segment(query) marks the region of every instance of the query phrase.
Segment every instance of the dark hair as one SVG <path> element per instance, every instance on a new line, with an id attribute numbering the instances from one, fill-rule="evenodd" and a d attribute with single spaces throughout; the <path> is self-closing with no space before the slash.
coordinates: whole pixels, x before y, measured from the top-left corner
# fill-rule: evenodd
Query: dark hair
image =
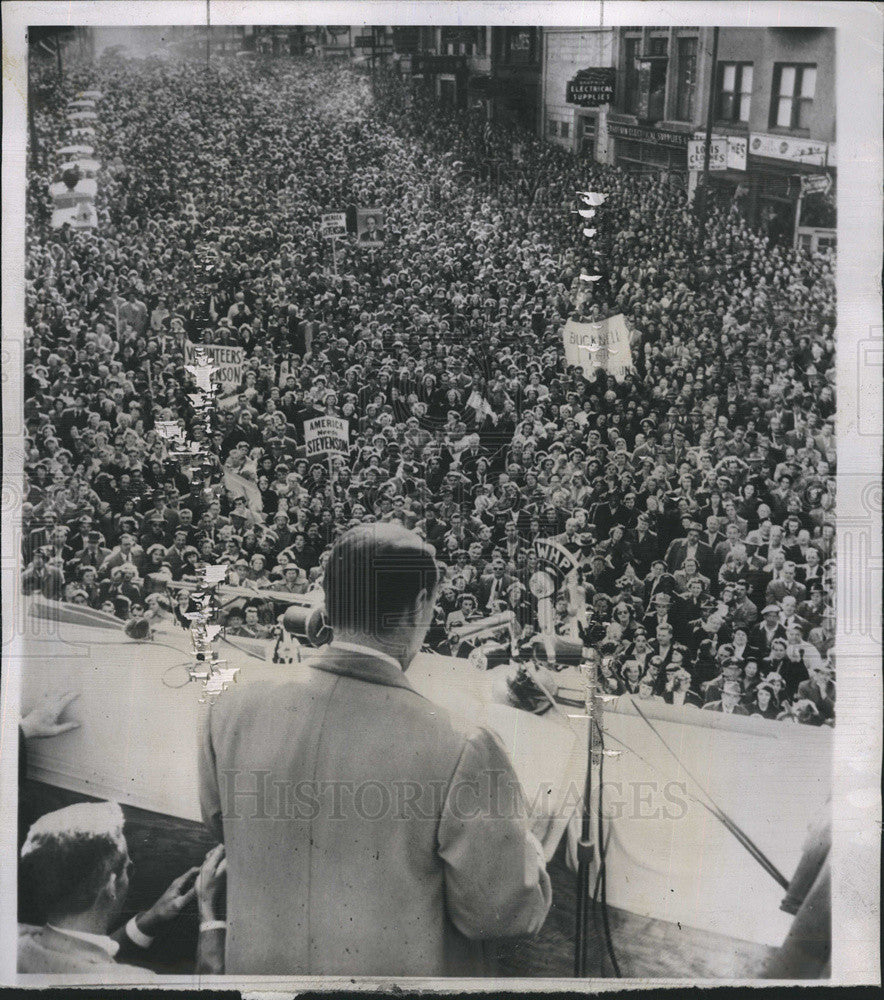
<path id="1" fill-rule="evenodd" d="M 411 608 L 422 589 L 431 595 L 440 581 L 440 572 L 435 560 L 435 550 L 416 534 L 397 524 L 374 522 L 353 527 L 334 542 L 325 570 L 324 585 L 327 617 L 332 628 L 373 636 L 387 635 L 398 630 L 402 613 Z"/>
<path id="2" fill-rule="evenodd" d="M 122 871 L 125 861 L 117 841 L 109 835 L 78 834 L 47 836 L 31 851 L 21 859 L 19 868 L 20 894 L 29 909 L 28 919 L 43 924 L 55 914 L 71 915 L 82 913 L 94 905 L 98 895 L 111 873 Z"/>

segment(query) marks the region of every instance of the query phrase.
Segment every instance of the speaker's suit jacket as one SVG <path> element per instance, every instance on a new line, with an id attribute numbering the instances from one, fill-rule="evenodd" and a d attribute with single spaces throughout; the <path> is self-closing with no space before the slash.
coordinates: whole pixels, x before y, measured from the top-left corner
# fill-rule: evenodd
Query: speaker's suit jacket
<path id="1" fill-rule="evenodd" d="M 206 711 L 200 750 L 201 802 L 204 820 L 226 845 L 228 923 L 225 972 L 229 974 L 300 974 L 401 976 L 481 975 L 491 971 L 484 960 L 489 939 L 534 933 L 542 926 L 552 899 L 541 847 L 528 829 L 524 797 L 504 747 L 493 732 L 460 721 L 416 692 L 394 660 L 332 646 L 304 663 L 280 668 L 256 668 L 257 679 L 224 692 Z"/>

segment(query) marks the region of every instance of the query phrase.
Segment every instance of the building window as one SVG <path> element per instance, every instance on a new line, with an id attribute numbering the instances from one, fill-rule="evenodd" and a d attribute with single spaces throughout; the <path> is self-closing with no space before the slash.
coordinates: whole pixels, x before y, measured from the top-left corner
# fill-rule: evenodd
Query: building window
<path id="1" fill-rule="evenodd" d="M 439 95 L 441 103 L 446 106 L 453 107 L 457 105 L 457 87 L 456 80 L 452 78 L 439 77 Z"/>
<path id="2" fill-rule="evenodd" d="M 816 66 L 808 64 L 793 64 L 777 63 L 774 67 L 773 94 L 770 121 L 771 127 L 798 130 L 809 130 L 816 82 Z"/>
<path id="3" fill-rule="evenodd" d="M 664 37 L 653 37 L 648 40 L 647 55 L 651 56 L 662 57 L 668 56 L 668 38 Z"/>
<path id="4" fill-rule="evenodd" d="M 698 39 L 693 37 L 681 37 L 678 39 L 677 96 L 676 121 L 692 121 L 694 117 L 697 82 L 697 61 Z"/>
<path id="5" fill-rule="evenodd" d="M 640 70 L 639 63 L 641 40 L 640 36 L 624 39 L 625 93 L 626 97 L 625 104 L 625 111 L 633 114 L 637 113 L 640 101 Z"/>
<path id="6" fill-rule="evenodd" d="M 560 136 L 565 139 L 569 138 L 570 134 L 570 125 L 568 122 L 562 121 L 560 125 Z"/>
<path id="7" fill-rule="evenodd" d="M 578 141 L 581 153 L 594 153 L 596 128 L 595 119 L 588 116 L 584 116 L 579 119 L 578 130 Z"/>
<path id="8" fill-rule="evenodd" d="M 554 119 L 548 119 L 548 134 L 551 138 L 557 136 L 557 121 Z"/>
<path id="9" fill-rule="evenodd" d="M 506 38 L 506 60 L 509 64 L 518 65 L 526 65 L 535 62 L 535 28 L 508 28 Z"/>
<path id="10" fill-rule="evenodd" d="M 483 26 L 477 28 L 476 55 L 483 57 L 487 54 L 487 28 Z"/>
<path id="11" fill-rule="evenodd" d="M 718 87 L 716 117 L 720 121 L 748 123 L 750 110 L 753 79 L 753 63 L 721 63 L 718 68 Z"/>

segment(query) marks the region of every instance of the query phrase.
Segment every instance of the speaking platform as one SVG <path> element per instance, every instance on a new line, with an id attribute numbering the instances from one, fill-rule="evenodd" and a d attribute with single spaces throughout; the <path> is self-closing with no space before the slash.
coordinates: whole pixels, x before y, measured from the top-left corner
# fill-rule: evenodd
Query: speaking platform
<path id="1" fill-rule="evenodd" d="M 602 804 L 608 903 L 633 913 L 767 945 L 781 945 L 793 918 L 779 909 L 784 891 L 710 811 L 709 801 L 731 818 L 788 879 L 799 862 L 807 830 L 827 807 L 832 787 L 832 730 L 643 702 L 644 717 L 626 700 L 605 701 Z M 8 668 L 21 670 L 22 706 L 31 706 L 43 693 L 74 689 L 81 694 L 68 711 L 82 726 L 53 740 L 35 741 L 29 748 L 29 777 L 59 787 L 198 822 L 197 740 L 200 728 L 202 684 L 186 682 L 191 659 L 189 635 L 172 622 L 157 629 L 151 641 L 129 639 L 115 618 L 83 608 L 36 599 L 24 600 L 25 619 L 9 647 Z M 587 761 L 588 718 L 584 708 L 561 706 L 540 716 L 500 703 L 500 677 L 506 665 L 482 671 L 465 660 L 420 653 L 408 670 L 408 681 L 421 693 L 449 711 L 496 730 L 508 748 L 532 811 L 532 826 L 550 859 L 565 834 L 571 847 L 577 833 Z M 221 655 L 240 670 L 237 683 L 246 685 L 267 670 L 266 643 L 238 638 L 236 645 L 220 642 Z M 310 669 L 308 648 L 290 667 L 294 671 Z"/>

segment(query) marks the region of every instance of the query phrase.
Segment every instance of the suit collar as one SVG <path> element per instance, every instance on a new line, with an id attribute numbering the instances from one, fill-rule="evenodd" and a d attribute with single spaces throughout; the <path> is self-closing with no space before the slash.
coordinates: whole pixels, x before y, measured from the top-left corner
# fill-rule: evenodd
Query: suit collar
<path id="1" fill-rule="evenodd" d="M 414 691 L 399 665 L 376 654 L 329 646 L 323 648 L 318 655 L 305 661 L 311 667 L 332 673 L 386 686 L 400 687 L 410 691 Z"/>
<path id="2" fill-rule="evenodd" d="M 47 923 L 42 930 L 41 938 L 44 946 L 54 951 L 80 954 L 88 954 L 96 960 L 101 960 L 105 961 L 114 959 L 120 947 L 118 943 L 107 936 L 59 928 Z"/>

